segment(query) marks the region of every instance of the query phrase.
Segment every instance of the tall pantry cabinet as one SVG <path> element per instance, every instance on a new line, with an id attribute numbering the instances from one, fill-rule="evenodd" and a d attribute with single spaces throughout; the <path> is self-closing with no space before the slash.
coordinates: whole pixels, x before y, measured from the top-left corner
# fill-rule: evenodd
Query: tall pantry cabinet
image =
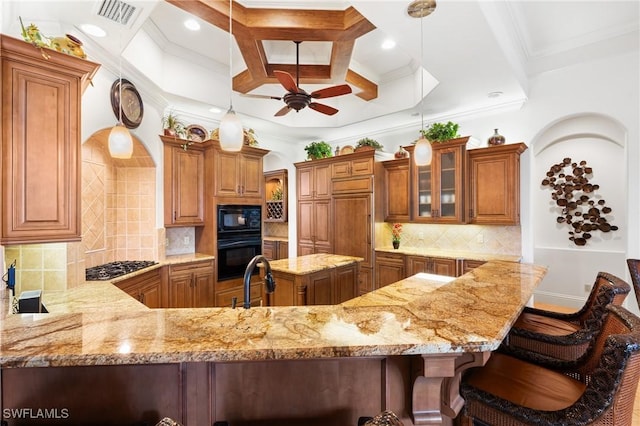
<path id="1" fill-rule="evenodd" d="M 13 244 L 64 241 L 79 241 L 81 237 L 81 182 L 80 178 L 81 162 L 81 97 L 100 65 L 89 61 L 48 49 L 41 50 L 26 42 L 0 34 L 0 51 L 2 95 L 2 119 L 1 123 L 2 145 L 2 221 L 0 244 Z"/>
<path id="2" fill-rule="evenodd" d="M 375 151 L 372 150 L 294 164 L 297 168 L 298 224 L 298 255 L 317 253 L 330 253 L 361 257 L 359 276 L 359 290 L 361 294 L 373 290 L 374 246 L 374 157 Z"/>

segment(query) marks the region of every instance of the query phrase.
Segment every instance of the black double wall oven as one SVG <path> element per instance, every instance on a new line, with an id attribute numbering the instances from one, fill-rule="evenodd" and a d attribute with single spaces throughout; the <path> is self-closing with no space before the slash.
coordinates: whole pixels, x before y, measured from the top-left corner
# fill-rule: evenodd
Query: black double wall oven
<path id="1" fill-rule="evenodd" d="M 244 277 L 245 268 L 255 256 L 261 254 L 262 242 L 261 234 L 262 210 L 260 205 L 217 205 L 217 237 L 218 281 Z M 256 267 L 254 274 L 260 273 Z"/>

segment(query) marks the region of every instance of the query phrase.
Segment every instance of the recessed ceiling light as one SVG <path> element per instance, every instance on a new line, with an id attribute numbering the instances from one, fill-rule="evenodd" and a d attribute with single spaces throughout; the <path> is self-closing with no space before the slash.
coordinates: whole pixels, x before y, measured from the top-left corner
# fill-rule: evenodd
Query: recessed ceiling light
<path id="1" fill-rule="evenodd" d="M 192 31 L 196 31 L 200 30 L 200 24 L 194 19 L 188 19 L 184 21 L 184 26 L 188 29 Z"/>
<path id="2" fill-rule="evenodd" d="M 499 97 L 504 93 L 501 91 L 492 91 L 494 92 L 489 92 L 487 96 L 490 98 L 495 98 Z"/>
<path id="3" fill-rule="evenodd" d="M 382 43 L 381 48 L 385 50 L 393 49 L 396 45 L 396 43 L 395 41 L 390 39 L 387 39 Z"/>
<path id="4" fill-rule="evenodd" d="M 216 107 L 212 107 L 208 110 L 211 112 L 215 114 L 222 112 L 222 110 L 220 108 Z"/>
<path id="5" fill-rule="evenodd" d="M 92 24 L 82 24 L 81 23 L 80 28 L 84 33 L 97 37 L 105 37 L 107 32 L 100 27 Z"/>

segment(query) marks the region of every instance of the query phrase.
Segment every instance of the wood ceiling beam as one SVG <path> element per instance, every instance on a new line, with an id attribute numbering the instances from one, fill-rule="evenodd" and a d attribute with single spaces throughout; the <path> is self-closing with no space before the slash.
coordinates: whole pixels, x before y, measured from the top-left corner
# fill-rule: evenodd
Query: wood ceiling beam
<path id="1" fill-rule="evenodd" d="M 377 85 L 369 80 L 349 69 L 351 59 L 356 39 L 373 30 L 375 26 L 351 6 L 343 11 L 326 10 L 271 9 L 247 8 L 233 1 L 233 33 L 246 65 L 248 69 L 233 77 L 233 89 L 241 93 L 247 93 L 265 84 L 278 84 L 278 80 L 274 77 L 273 70 L 282 70 L 296 76 L 296 66 L 291 64 L 269 64 L 262 40 L 319 41 L 332 42 L 330 65 L 314 65 L 300 64 L 299 84 L 339 84 L 345 81 L 363 90 L 356 95 L 368 101 L 377 97 Z M 229 31 L 229 0 L 164 0 L 169 3 L 184 10 L 225 31 Z"/>

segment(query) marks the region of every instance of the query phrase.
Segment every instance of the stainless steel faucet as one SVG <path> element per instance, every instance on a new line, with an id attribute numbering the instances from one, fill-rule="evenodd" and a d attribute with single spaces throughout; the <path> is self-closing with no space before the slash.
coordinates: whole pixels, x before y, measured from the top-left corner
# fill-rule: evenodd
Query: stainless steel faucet
<path id="1" fill-rule="evenodd" d="M 275 289 L 276 284 L 274 280 L 269 262 L 263 255 L 256 255 L 249 263 L 244 274 L 244 298 L 243 307 L 248 310 L 251 306 L 250 295 L 251 277 L 254 269 L 258 263 L 263 262 L 265 269 L 265 276 L 264 281 L 267 293 L 273 293 Z"/>

